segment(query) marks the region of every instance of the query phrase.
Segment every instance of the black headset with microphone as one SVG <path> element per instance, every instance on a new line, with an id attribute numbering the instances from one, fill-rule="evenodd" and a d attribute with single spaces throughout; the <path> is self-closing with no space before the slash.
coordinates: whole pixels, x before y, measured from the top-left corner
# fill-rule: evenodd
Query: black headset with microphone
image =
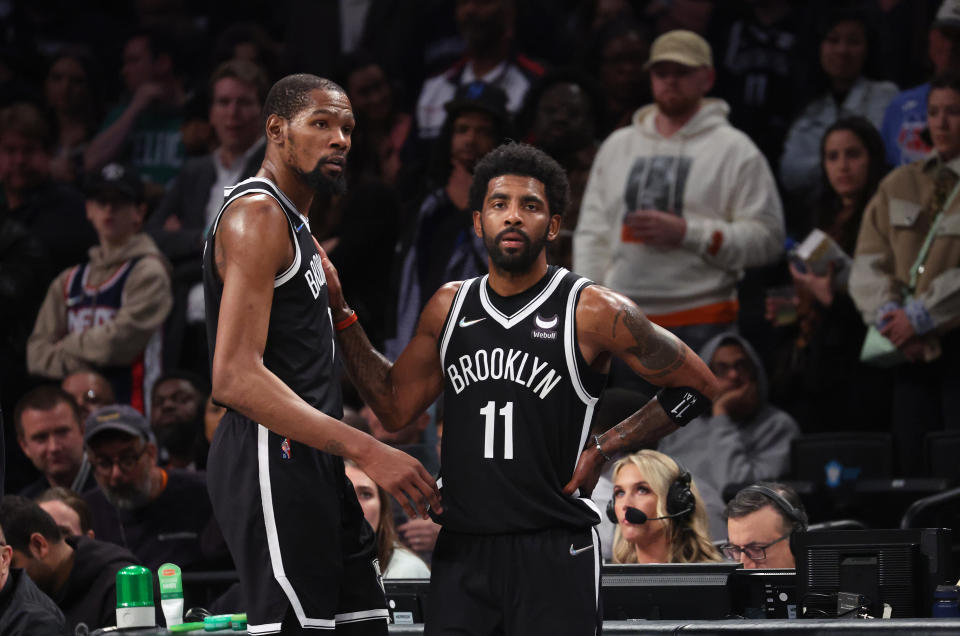
<path id="1" fill-rule="evenodd" d="M 755 484 L 747 487 L 739 492 L 754 492 L 763 495 L 782 511 L 785 516 L 792 522 L 794 531 L 806 531 L 808 524 L 808 516 L 804 510 L 793 505 L 782 495 L 772 488 L 759 484 Z"/>
<path id="2" fill-rule="evenodd" d="M 696 499 L 691 490 L 692 475 L 677 462 L 680 473 L 669 487 L 666 499 L 666 508 L 667 514 L 663 516 L 650 518 L 641 510 L 630 507 L 626 508 L 625 517 L 630 523 L 641 524 L 652 520 L 675 519 L 679 522 L 684 522 L 691 517 L 696 507 Z M 606 509 L 606 516 L 614 525 L 619 523 L 615 509 L 615 496 L 609 500 Z"/>

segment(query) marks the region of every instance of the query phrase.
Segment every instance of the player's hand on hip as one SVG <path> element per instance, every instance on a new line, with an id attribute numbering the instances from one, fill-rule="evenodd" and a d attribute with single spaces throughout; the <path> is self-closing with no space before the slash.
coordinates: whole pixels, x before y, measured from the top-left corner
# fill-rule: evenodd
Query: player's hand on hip
<path id="1" fill-rule="evenodd" d="M 382 487 L 399 502 L 408 516 L 412 518 L 428 518 L 428 506 L 436 513 L 442 513 L 439 490 L 435 481 L 419 461 L 408 454 L 379 442 L 374 442 L 365 457 L 355 459 L 359 467 L 370 476 L 373 481 Z"/>
<path id="2" fill-rule="evenodd" d="M 327 254 L 315 237 L 313 239 L 321 258 L 321 262 L 327 282 L 328 298 L 328 302 L 331 309 L 334 322 L 338 322 L 350 316 L 351 310 L 344 300 L 342 289 L 337 270 Z"/>
<path id="3" fill-rule="evenodd" d="M 600 455 L 596 448 L 591 446 L 582 451 L 572 478 L 563 488 L 563 494 L 570 496 L 578 490 L 581 497 L 589 497 L 597 484 L 606 459 Z"/>

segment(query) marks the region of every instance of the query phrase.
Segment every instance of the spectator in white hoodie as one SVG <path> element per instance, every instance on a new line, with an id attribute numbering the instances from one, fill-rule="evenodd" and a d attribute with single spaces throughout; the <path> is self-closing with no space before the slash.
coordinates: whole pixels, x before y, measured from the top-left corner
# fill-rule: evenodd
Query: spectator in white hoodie
<path id="1" fill-rule="evenodd" d="M 652 321 L 672 331 L 696 351 L 712 336 L 730 330 L 737 320 L 738 309 L 736 283 L 744 268 L 772 263 L 780 256 L 784 239 L 783 213 L 772 173 L 764 156 L 747 136 L 727 123 L 728 107 L 722 100 L 703 97 L 713 87 L 714 73 L 710 44 L 691 31 L 668 31 L 654 42 L 648 64 L 655 103 L 636 111 L 631 125 L 615 131 L 602 145 L 593 164 L 574 238 L 573 263 L 575 271 L 632 298 Z"/>

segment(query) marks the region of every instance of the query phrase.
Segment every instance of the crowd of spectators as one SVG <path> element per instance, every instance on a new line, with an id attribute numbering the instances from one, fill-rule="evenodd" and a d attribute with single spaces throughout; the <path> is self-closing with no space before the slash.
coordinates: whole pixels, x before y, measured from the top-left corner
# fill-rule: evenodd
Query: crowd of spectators
<path id="1" fill-rule="evenodd" d="M 200 263 L 204 236 L 227 188 L 257 172 L 265 152 L 261 108 L 270 84 L 288 73 L 312 72 L 334 79 L 346 90 L 358 122 L 348 159 L 346 192 L 320 194 L 310 211 L 312 233 L 330 255 L 373 344 L 391 359 L 403 349 L 427 300 L 446 281 L 485 274 L 488 259 L 467 202 L 473 167 L 486 153 L 510 138 L 543 148 L 567 170 L 572 197 L 550 259 L 629 297 L 656 323 L 680 337 L 706 361 L 724 389 L 710 413 L 663 440 L 660 447 L 609 465 L 594 496 L 601 509 L 613 500 L 604 556 L 615 561 L 736 559 L 785 563 L 782 540 L 796 525 L 797 495 L 774 482 L 737 494 L 742 486 L 790 475 L 790 439 L 811 433 L 846 430 L 892 432 L 897 442 L 896 472 L 922 476 L 922 433 L 960 425 L 960 226 L 955 198 L 960 170 L 960 0 L 455 0 L 288 3 L 284 10 L 262 1 L 160 2 L 14 5 L 0 16 L 0 412 L 5 413 L 6 491 L 21 494 L 0 504 L 0 622 L 10 598 L 54 598 L 44 621 L 103 623 L 108 617 L 102 568 L 173 561 L 188 570 L 231 567 L 211 511 L 202 469 L 222 408 L 211 402 Z M 388 576 L 427 571 L 438 528 L 430 520 L 409 520 L 367 476 L 350 467 L 358 498 L 380 539 L 379 552 Z M 437 469 L 443 413 L 442 402 L 393 439 L 344 379 L 345 420 Z M 695 512 L 628 536 L 618 524 L 628 500 L 651 517 L 666 514 L 671 486 L 685 477 Z M 652 392 L 628 368 L 615 366 L 598 413 L 636 410 Z M 846 255 L 818 269 L 796 254 L 810 232 L 821 232 Z M 901 357 L 885 369 L 860 361 L 868 329 L 882 333 Z"/>

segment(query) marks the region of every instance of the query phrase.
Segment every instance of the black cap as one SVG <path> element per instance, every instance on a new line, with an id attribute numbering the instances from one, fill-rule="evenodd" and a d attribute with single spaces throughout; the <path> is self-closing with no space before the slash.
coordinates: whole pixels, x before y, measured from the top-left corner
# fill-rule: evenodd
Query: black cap
<path id="1" fill-rule="evenodd" d="M 140 203 L 144 200 L 144 185 L 138 173 L 132 166 L 115 163 L 109 163 L 97 171 L 87 174 L 84 180 L 84 190 L 87 198 L 91 199 L 102 198 L 108 199 L 121 198 Z"/>
<path id="2" fill-rule="evenodd" d="M 153 434 L 146 418 L 138 411 L 132 407 L 125 405 L 109 405 L 101 408 L 91 413 L 86 419 L 84 434 L 84 442 L 88 444 L 96 436 L 104 431 L 111 430 L 120 431 L 135 437 L 141 437 L 148 441 L 153 441 Z"/>
<path id="3" fill-rule="evenodd" d="M 505 123 L 508 119 L 507 102 L 507 97 L 503 90 L 496 86 L 479 80 L 474 81 L 457 87 L 454 97 L 443 106 L 450 117 L 455 117 L 464 111 L 472 110 L 484 112 L 489 114 L 501 123 Z"/>

